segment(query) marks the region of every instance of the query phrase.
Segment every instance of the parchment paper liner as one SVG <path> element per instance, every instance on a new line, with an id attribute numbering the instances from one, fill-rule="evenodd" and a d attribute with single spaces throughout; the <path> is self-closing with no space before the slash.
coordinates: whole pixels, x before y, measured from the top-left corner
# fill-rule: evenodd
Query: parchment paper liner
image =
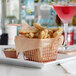
<path id="1" fill-rule="evenodd" d="M 32 60 L 32 61 L 37 61 L 37 62 L 46 62 L 46 61 L 52 61 L 53 58 L 55 61 L 57 57 L 58 40 L 59 41 L 59 37 L 56 38 L 49 38 L 49 39 L 30 39 L 30 38 L 25 38 L 24 36 L 17 36 L 15 37 L 15 45 L 16 45 L 16 50 L 17 50 L 17 52 L 23 52 L 24 55 L 26 55 L 26 58 L 28 58 L 29 60 Z M 35 54 L 40 54 L 38 55 L 39 57 L 36 57 L 37 55 L 34 56 L 32 56 L 31 57 L 29 55 L 34 55 L 34 52 Z M 51 59 L 52 56 L 52 59 Z M 45 58 L 45 57 L 47 57 Z M 36 51 L 37 51 L 37 52 Z M 50 51 L 50 52 L 49 52 Z M 36 52 L 36 53 L 35 52 Z M 25 53 L 25 54 L 24 53 Z M 43 54 L 44 54 L 44 55 Z M 47 58 L 47 59 L 46 59 Z"/>

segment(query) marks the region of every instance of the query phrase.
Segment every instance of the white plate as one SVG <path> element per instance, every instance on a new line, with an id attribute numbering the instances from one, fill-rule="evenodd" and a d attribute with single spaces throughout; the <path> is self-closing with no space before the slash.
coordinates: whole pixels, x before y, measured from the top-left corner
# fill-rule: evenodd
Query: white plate
<path id="1" fill-rule="evenodd" d="M 76 56 L 71 57 L 67 55 L 60 55 L 62 54 L 58 55 L 58 59 L 55 61 L 45 63 L 41 63 L 37 62 L 29 61 L 21 59 L 17 59 L 7 58 L 2 57 L 4 58 L 0 57 L 0 63 L 4 64 L 2 63 L 7 64 L 8 64 L 20 66 L 32 67 L 37 68 L 43 68 L 45 66 L 50 65 L 56 63 L 57 64 L 65 62 L 71 60 L 75 60 L 76 58 Z"/>
<path id="2" fill-rule="evenodd" d="M 50 65 L 55 63 L 56 64 L 62 63 L 66 62 L 70 60 L 76 60 L 76 56 L 72 56 L 61 54 L 58 55 L 58 59 L 55 61 L 44 63 L 35 62 L 26 60 L 24 60 L 21 58 L 17 59 L 7 58 L 5 57 L 3 52 L 1 50 L 0 53 L 0 63 L 4 64 L 2 63 L 6 64 L 10 64 L 20 66 L 24 66 L 38 68 L 43 68 L 45 66 Z M 8 47 L 6 45 L 6 47 L 2 46 L 4 48 Z"/>

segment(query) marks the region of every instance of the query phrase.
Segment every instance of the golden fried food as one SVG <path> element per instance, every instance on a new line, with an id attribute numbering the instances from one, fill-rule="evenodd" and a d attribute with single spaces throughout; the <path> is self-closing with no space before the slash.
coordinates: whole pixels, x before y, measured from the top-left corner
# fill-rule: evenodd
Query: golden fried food
<path id="1" fill-rule="evenodd" d="M 34 23 L 33 26 L 39 30 L 42 30 L 46 28 L 42 27 L 39 23 Z"/>
<path id="2" fill-rule="evenodd" d="M 54 32 L 58 31 L 62 32 L 64 30 L 60 27 L 52 29 L 48 29 L 49 32 L 50 30 Z"/>
<path id="3" fill-rule="evenodd" d="M 59 27 L 57 31 L 55 32 L 54 32 L 53 36 L 54 38 L 62 34 L 63 29 Z"/>
<path id="4" fill-rule="evenodd" d="M 45 35 L 45 32 L 43 31 L 41 31 L 38 38 L 40 39 L 44 39 Z"/>
<path id="5" fill-rule="evenodd" d="M 33 38 L 34 37 L 34 33 L 30 32 L 29 34 L 29 38 Z"/>
<path id="6" fill-rule="evenodd" d="M 38 38 L 40 33 L 41 32 L 38 32 L 34 34 L 34 38 Z"/>
<path id="7" fill-rule="evenodd" d="M 53 31 L 52 30 L 48 30 L 48 34 L 49 34 L 51 38 L 53 34 Z"/>
<path id="8" fill-rule="evenodd" d="M 46 39 L 48 36 L 48 31 L 49 30 L 45 29 L 41 31 L 40 30 L 39 39 Z"/>
<path id="9" fill-rule="evenodd" d="M 28 34 L 22 34 L 27 38 L 29 38 L 29 34 L 27 33 Z"/>
<path id="10" fill-rule="evenodd" d="M 63 32 L 63 30 L 60 26 L 57 31 L 61 33 Z"/>
<path id="11" fill-rule="evenodd" d="M 53 31 L 54 32 L 58 30 L 58 28 L 53 28 L 55 29 L 48 29 L 48 31 Z"/>
<path id="12" fill-rule="evenodd" d="M 24 30 L 26 29 L 20 30 L 19 29 L 19 34 L 24 34 L 32 32 L 32 33 L 36 33 L 38 30 L 35 28 L 31 28 L 33 29 L 28 29 Z"/>
<path id="13" fill-rule="evenodd" d="M 31 33 L 21 34 L 27 38 L 33 38 L 34 37 L 34 33 L 30 32 Z"/>
<path id="14" fill-rule="evenodd" d="M 48 34 L 48 30 L 46 29 L 43 30 L 45 33 L 44 39 L 47 38 Z"/>
<path id="15" fill-rule="evenodd" d="M 48 33 L 47 38 L 51 38 L 50 33 L 49 35 Z"/>
<path id="16" fill-rule="evenodd" d="M 58 31 L 54 33 L 53 36 L 54 38 L 60 35 L 60 33 Z"/>
<path id="17" fill-rule="evenodd" d="M 63 29 L 61 27 L 53 29 L 47 29 L 39 25 L 41 24 L 37 23 L 34 23 L 33 26 L 34 24 L 34 28 L 28 29 L 23 29 L 19 31 L 19 34 L 25 36 L 27 38 L 36 38 L 43 39 L 50 38 L 54 38 L 62 34 Z"/>

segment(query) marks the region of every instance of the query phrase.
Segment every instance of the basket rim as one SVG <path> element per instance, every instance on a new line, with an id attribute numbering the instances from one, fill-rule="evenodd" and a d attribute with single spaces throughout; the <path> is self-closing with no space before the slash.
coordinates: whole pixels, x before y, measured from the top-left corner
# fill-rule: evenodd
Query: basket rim
<path id="1" fill-rule="evenodd" d="M 18 37 L 22 37 L 26 39 L 32 40 L 36 39 L 34 40 L 45 40 L 49 39 L 47 40 L 51 39 L 55 39 L 63 35 L 60 35 L 54 38 L 48 38 L 44 39 L 32 38 L 27 38 L 24 36 L 15 36 Z"/>

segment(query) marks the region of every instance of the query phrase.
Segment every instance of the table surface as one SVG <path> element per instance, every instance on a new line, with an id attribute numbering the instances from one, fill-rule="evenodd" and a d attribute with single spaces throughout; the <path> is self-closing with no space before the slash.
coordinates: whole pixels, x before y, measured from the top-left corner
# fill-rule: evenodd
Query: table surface
<path id="1" fill-rule="evenodd" d="M 66 73 L 61 66 L 60 66 L 54 65 L 56 64 L 50 65 L 49 66 L 42 68 L 44 69 L 30 68 L 26 67 L 14 66 L 10 65 L 0 64 L 0 76 L 65 76 L 69 75 L 70 76 L 70 74 Z"/>
<path id="2" fill-rule="evenodd" d="M 61 66 L 59 66 L 56 64 L 47 65 L 47 66 L 41 69 L 35 68 L 30 68 L 26 67 L 16 66 L 12 65 L 0 64 L 0 76 L 76 76 L 76 75 L 72 75 L 67 73 Z"/>

